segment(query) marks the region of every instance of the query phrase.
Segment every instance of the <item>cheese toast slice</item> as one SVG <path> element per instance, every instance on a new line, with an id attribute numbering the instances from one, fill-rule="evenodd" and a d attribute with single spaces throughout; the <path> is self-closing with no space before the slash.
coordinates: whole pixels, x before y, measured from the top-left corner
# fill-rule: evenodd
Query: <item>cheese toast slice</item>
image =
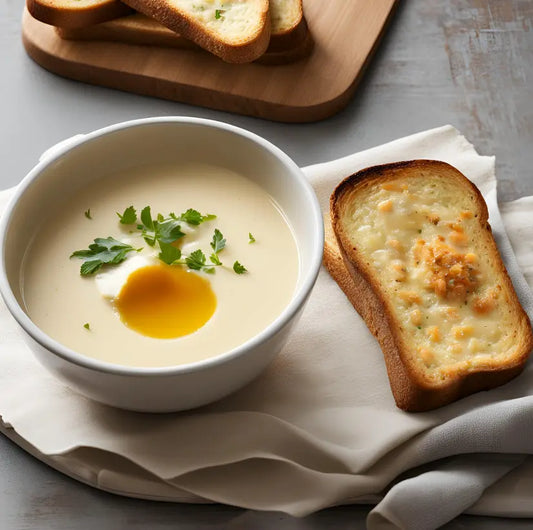
<path id="1" fill-rule="evenodd" d="M 263 54 L 269 45 L 271 30 L 269 7 L 269 0 L 124 0 L 130 7 L 156 20 L 173 31 L 194 42 L 201 47 L 218 56 L 226 62 L 237 63 L 251 62 Z"/>
<path id="2" fill-rule="evenodd" d="M 66 28 L 79 28 L 101 23 L 110 20 L 130 14 L 133 10 L 118 0 L 26 0 L 28 10 L 33 17 L 45 23 Z"/>
<path id="3" fill-rule="evenodd" d="M 196 44 L 162 25 L 155 20 L 139 13 L 95 25 L 79 28 L 55 28 L 61 38 L 68 40 L 107 41 L 141 45 L 168 47 L 180 49 L 200 49 Z M 301 0 L 270 0 L 270 9 L 272 21 L 270 45 L 265 53 L 255 61 L 264 64 L 284 64 L 295 61 L 308 55 L 311 51 L 313 42 L 308 32 L 303 13 Z"/>
<path id="4" fill-rule="evenodd" d="M 349 177 L 339 184 L 331 196 L 331 231 L 326 241 L 324 264 L 376 337 L 383 352 L 392 391 L 398 407 L 407 411 L 424 411 L 436 408 L 475 392 L 504 384 L 521 372 L 533 346 L 531 323 L 521 306 L 500 256 L 488 222 L 488 209 L 478 189 L 456 169 L 445 163 L 425 159 L 368 168 Z"/>

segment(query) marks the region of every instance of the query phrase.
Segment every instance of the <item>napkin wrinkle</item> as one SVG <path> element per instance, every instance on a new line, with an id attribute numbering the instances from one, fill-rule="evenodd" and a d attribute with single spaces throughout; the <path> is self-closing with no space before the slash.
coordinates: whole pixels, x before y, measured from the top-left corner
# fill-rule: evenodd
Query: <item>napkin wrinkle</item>
<path id="1" fill-rule="evenodd" d="M 196 425 L 196 416 L 191 423 L 184 417 L 179 424 L 174 424 L 168 429 L 159 430 L 157 425 L 160 415 L 149 415 L 142 432 L 118 431 L 112 420 L 107 424 L 98 424 L 98 436 L 93 438 L 90 433 L 86 433 L 86 443 L 82 445 L 69 445 L 69 439 L 63 440 L 64 446 L 46 452 L 51 456 L 66 455 L 73 451 L 89 449 L 116 452 L 125 448 L 124 442 L 127 438 L 127 450 L 130 455 L 129 459 L 134 463 L 153 473 L 157 473 L 166 478 L 172 478 L 191 471 L 219 465 L 231 464 L 243 460 L 243 454 L 248 458 L 254 457 L 290 460 L 310 469 L 326 472 L 349 473 L 356 471 L 357 460 L 351 447 L 343 447 L 316 436 L 314 434 L 273 415 L 260 412 L 234 412 L 203 415 L 201 425 Z M 214 433 L 225 429 L 225 437 L 216 440 L 216 447 L 212 448 L 212 440 L 206 440 L 202 446 L 203 451 L 198 452 L 198 440 L 206 428 Z M 152 460 L 145 450 L 148 439 L 162 449 Z M 164 439 L 174 439 L 182 444 L 184 450 L 178 455 L 173 454 L 173 444 L 163 444 Z M 161 463 L 166 458 L 173 458 L 173 467 L 179 469 L 178 475 L 169 475 L 170 470 L 167 463 L 162 468 Z M 246 425 L 248 430 L 246 439 L 241 439 L 242 425 Z M 289 446 L 285 443 L 288 437 L 295 442 Z M 90 429 L 95 431 L 94 417 Z M 74 430 L 78 430 L 78 425 L 71 425 Z M 168 422 L 160 425 L 166 428 Z M 115 430 L 111 429 L 111 423 L 115 426 Z"/>
<path id="2" fill-rule="evenodd" d="M 401 460 L 403 468 L 399 474 L 415 466 L 422 465 L 452 456 L 473 453 L 529 453 L 531 436 L 515 436 L 509 439 L 508 433 L 518 432 L 527 426 L 527 432 L 533 436 L 533 424 L 530 411 L 533 406 L 533 396 L 527 396 L 484 406 L 484 417 L 482 422 L 477 417 L 480 411 L 474 410 L 465 413 L 437 426 L 395 451 L 379 462 L 379 466 L 387 468 L 395 464 L 389 460 Z M 502 426 L 496 433 L 493 427 L 496 421 Z"/>
<path id="3" fill-rule="evenodd" d="M 401 480 L 394 484 L 381 502 L 378 509 L 371 510 L 367 518 L 367 530 L 411 530 L 413 521 L 412 514 L 416 510 L 416 530 L 431 530 L 439 527 L 462 513 L 481 497 L 486 488 L 503 477 L 525 461 L 526 456 L 522 455 L 490 455 L 478 454 L 451 458 L 441 462 L 435 462 L 433 469 L 419 473 L 412 477 Z M 408 507 L 413 504 L 412 492 L 417 491 L 417 496 L 415 506 Z M 395 506 L 406 506 L 405 510 L 399 513 Z"/>
<path id="4" fill-rule="evenodd" d="M 521 304 L 531 320 L 533 320 L 533 295 L 522 272 L 519 267 L 517 259 L 513 251 L 510 240 L 504 227 L 503 220 L 499 210 L 497 198 L 497 190 L 496 187 L 487 193 L 485 197 L 490 213 L 490 222 L 497 228 L 492 232 L 507 269 L 511 274 L 509 275 L 514 286 Z"/>
<path id="5" fill-rule="evenodd" d="M 500 212 L 506 225 L 512 226 L 513 230 L 508 233 L 512 250 L 519 266 L 523 273 L 526 280 L 533 290 L 533 262 L 530 258 L 533 253 L 533 223 L 524 222 L 524 212 L 528 211 L 529 219 L 533 218 L 533 197 L 525 197 L 508 203 L 504 203 L 500 205 Z"/>
<path id="6" fill-rule="evenodd" d="M 157 424 L 161 421 L 166 422 L 160 415 L 149 415 L 141 432 L 133 432 L 128 429 L 117 430 L 117 425 L 123 427 L 128 424 L 124 420 L 115 422 L 107 416 L 108 422 L 98 424 L 99 435 L 93 438 L 90 433 L 85 433 L 86 445 L 68 445 L 68 439 L 62 440 L 65 445 L 53 451 L 49 448 L 47 454 L 51 456 L 66 455 L 74 451 L 92 449 L 111 452 L 124 451 L 126 438 L 131 462 L 168 480 L 195 470 L 237 463 L 250 458 L 267 458 L 290 461 L 314 471 L 326 473 L 344 473 L 361 474 L 369 470 L 395 447 L 394 440 L 402 439 L 404 443 L 432 428 L 433 424 L 427 424 L 422 432 L 416 423 L 411 429 L 404 429 L 397 438 L 388 439 L 380 449 L 339 444 L 332 442 L 283 419 L 267 413 L 255 411 L 247 412 L 236 411 L 203 415 L 201 423 L 197 424 L 197 417 L 180 418 L 181 422 L 173 428 L 160 430 Z M 373 414 L 375 409 L 353 408 L 321 410 L 329 428 L 333 428 L 339 418 L 353 418 Z M 199 453 L 197 441 L 205 429 L 214 433 L 223 427 L 229 433 L 222 439 L 218 439 L 216 449 L 209 447 Z M 144 451 L 148 439 L 163 450 L 152 460 Z M 183 450 L 177 457 L 173 454 L 173 444 L 163 444 L 164 439 L 174 439 L 182 444 Z M 161 468 L 161 462 L 173 456 L 173 469 L 180 471 L 172 476 L 168 464 Z M 248 426 L 247 438 L 243 441 L 239 434 L 243 425 Z M 90 423 L 92 432 L 97 427 L 93 417 Z M 71 424 L 72 430 L 78 432 L 79 426 Z M 288 438 L 294 442 L 290 446 L 285 443 Z M 315 414 L 314 421 L 319 423 L 320 419 Z M 112 409 L 110 413 L 123 413 Z M 170 453 L 165 456 L 165 448 Z"/>
<path id="7" fill-rule="evenodd" d="M 240 507 L 257 510 L 276 510 L 295 516 L 302 517 L 321 509 L 339 503 L 339 499 L 348 499 L 370 493 L 378 493 L 384 486 L 378 478 L 366 475 L 323 473 L 308 469 L 293 462 L 258 458 L 253 458 L 225 466 L 206 468 L 183 475 L 172 483 L 197 495 L 221 503 L 233 505 L 238 498 Z M 303 487 L 306 492 L 305 496 L 297 494 Z M 250 477 L 257 478 L 251 481 Z"/>
<path id="8" fill-rule="evenodd" d="M 168 486 L 181 491 L 185 499 L 187 494 L 204 502 L 220 502 L 233 505 L 231 498 L 239 491 L 245 490 L 250 498 L 248 504 L 240 506 L 252 509 L 269 509 L 267 504 L 287 505 L 279 509 L 295 516 L 304 516 L 316 510 L 317 502 L 322 508 L 338 502 L 338 498 L 352 499 L 370 491 L 378 494 L 387 482 L 359 474 L 339 473 L 312 469 L 293 461 L 271 455 L 257 455 L 233 462 L 212 466 L 207 466 L 184 472 L 176 477 L 166 478 L 152 472 L 140 463 L 111 451 L 107 451 L 90 447 L 79 447 L 67 455 L 52 457 L 66 464 L 88 482 L 94 477 L 93 481 L 107 490 L 111 488 L 108 480 L 113 476 L 120 476 L 122 471 L 127 469 L 128 475 L 135 474 L 141 479 L 164 481 Z M 298 491 L 303 487 L 314 493 L 305 501 L 301 501 Z M 251 484 L 245 477 L 258 476 L 258 481 Z M 287 476 L 291 477 L 289 486 L 287 486 Z M 91 466 L 87 467 L 86 461 L 91 461 Z M 88 450 L 90 454 L 82 454 Z M 280 486 L 272 488 L 276 483 Z"/>

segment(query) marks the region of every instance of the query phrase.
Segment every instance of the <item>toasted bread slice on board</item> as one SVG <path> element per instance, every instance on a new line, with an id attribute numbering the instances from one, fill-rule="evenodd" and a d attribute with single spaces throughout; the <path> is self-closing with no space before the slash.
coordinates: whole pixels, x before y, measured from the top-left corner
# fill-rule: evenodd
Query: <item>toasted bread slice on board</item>
<path id="1" fill-rule="evenodd" d="M 82 28 L 56 28 L 61 38 L 69 40 L 108 41 L 140 45 L 146 45 L 186 49 L 192 49 L 199 48 L 196 44 L 162 25 L 155 20 L 139 13 L 106 22 Z M 308 32 L 302 10 L 294 8 L 301 5 L 301 0 L 286 1 L 278 0 L 271 0 L 270 8 L 273 16 L 272 21 L 272 30 L 270 44 L 265 54 L 258 58 L 257 62 L 264 64 L 287 64 L 309 55 L 313 45 L 312 39 Z M 293 32 L 297 33 L 288 38 Z"/>
<path id="2" fill-rule="evenodd" d="M 33 17 L 42 22 L 52 25 L 67 28 L 76 28 L 85 27 L 121 17 L 132 13 L 133 10 L 118 0 L 27 0 L 27 6 L 28 10 Z"/>
<path id="3" fill-rule="evenodd" d="M 417 160 L 368 168 L 345 179 L 335 190 L 331 198 L 331 230 L 326 241 L 324 264 L 376 337 L 383 352 L 392 391 L 398 407 L 408 411 L 424 411 L 436 408 L 478 391 L 492 388 L 506 383 L 522 371 L 533 345 L 531 324 L 518 299 L 500 256 L 488 222 L 488 209 L 478 189 L 456 169 L 444 162 Z"/>
<path id="4" fill-rule="evenodd" d="M 154 19 L 184 37 L 193 41 L 201 47 L 218 56 L 226 62 L 237 63 L 251 62 L 263 54 L 269 45 L 271 30 L 268 0 L 125 0 L 128 5 L 138 11 Z"/>

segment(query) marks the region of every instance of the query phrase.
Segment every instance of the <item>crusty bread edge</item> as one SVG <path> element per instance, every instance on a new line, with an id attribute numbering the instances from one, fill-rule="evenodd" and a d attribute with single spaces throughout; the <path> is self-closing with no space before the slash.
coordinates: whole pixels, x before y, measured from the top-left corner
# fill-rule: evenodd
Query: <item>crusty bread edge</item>
<path id="1" fill-rule="evenodd" d="M 191 41 L 185 38 L 164 26 L 159 27 L 165 31 L 153 30 L 147 27 L 139 29 L 120 24 L 130 17 L 121 17 L 103 23 L 85 27 L 72 28 L 56 27 L 55 30 L 59 37 L 65 40 L 82 41 L 106 41 L 124 43 L 143 46 L 144 45 L 173 48 L 187 50 L 205 51 Z M 279 65 L 292 63 L 309 56 L 313 48 L 314 44 L 311 34 L 307 32 L 304 39 L 292 48 L 283 50 L 271 51 L 270 45 L 265 53 L 253 62 L 265 65 Z"/>
<path id="2" fill-rule="evenodd" d="M 260 25 L 252 36 L 240 43 L 232 44 L 223 42 L 204 27 L 185 14 L 181 14 L 174 9 L 164 0 L 124 0 L 131 8 L 155 19 L 168 28 L 193 41 L 201 47 L 216 55 L 226 62 L 235 63 L 250 63 L 265 53 L 268 47 L 271 33 L 270 18 L 268 2 L 264 2 L 264 9 L 260 14 Z"/>
<path id="3" fill-rule="evenodd" d="M 38 0 L 26 0 L 27 9 L 34 18 L 47 24 L 67 28 L 80 28 L 96 24 L 117 18 L 132 13 L 132 9 L 118 0 L 98 6 L 91 6 L 84 8 L 53 7 L 42 3 Z"/>
<path id="4" fill-rule="evenodd" d="M 367 273 L 355 254 L 343 238 L 337 226 L 339 220 L 336 205 L 344 191 L 356 185 L 382 176 L 400 169 L 431 169 L 437 167 L 452 169 L 461 175 L 475 195 L 480 211 L 480 224 L 490 231 L 487 207 L 478 189 L 454 168 L 443 162 L 427 160 L 413 160 L 368 168 L 348 177 L 339 184 L 331 196 L 330 209 L 333 234 L 326 238 L 324 254 L 324 264 L 377 339 L 383 352 L 391 388 L 398 407 L 406 411 L 419 412 L 434 409 L 476 392 L 500 386 L 518 375 L 523 369 L 533 345 L 533 335 L 530 322 L 519 301 L 491 234 L 490 240 L 494 247 L 494 258 L 499 260 L 499 267 L 518 314 L 517 325 L 521 324 L 524 329 L 524 342 L 519 348 L 512 362 L 503 367 L 484 368 L 467 373 L 460 377 L 446 380 L 439 384 L 425 380 L 404 360 L 402 353 L 402 339 L 391 320 L 391 312 L 373 277 Z"/>
<path id="5" fill-rule="evenodd" d="M 302 0 L 300 0 L 298 8 L 299 15 L 292 26 L 280 32 L 272 32 L 270 41 L 268 51 L 272 53 L 279 52 L 299 47 L 305 42 L 308 36 L 309 32 L 306 20 L 305 20 Z"/>

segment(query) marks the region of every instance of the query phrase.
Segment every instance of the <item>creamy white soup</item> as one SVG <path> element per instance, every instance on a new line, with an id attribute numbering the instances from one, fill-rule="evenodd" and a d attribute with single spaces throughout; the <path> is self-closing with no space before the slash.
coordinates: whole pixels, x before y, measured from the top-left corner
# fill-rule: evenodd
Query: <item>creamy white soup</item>
<path id="1" fill-rule="evenodd" d="M 44 332 L 71 349 L 97 359 L 128 366 L 156 367 L 186 364 L 218 355 L 244 343 L 269 325 L 285 308 L 293 295 L 299 272 L 298 252 L 290 226 L 272 197 L 250 179 L 223 168 L 198 164 L 170 165 L 137 169 L 109 176 L 93 183 L 60 204 L 49 218 L 44 220 L 28 248 L 21 273 L 24 304 L 28 315 Z M 165 232 L 164 228 L 180 226 L 176 242 L 148 244 L 154 235 L 141 218 L 141 213 L 148 205 L 153 222 L 159 219 L 158 238 Z M 89 246 L 108 238 L 117 242 L 110 253 L 98 254 L 98 248 Z M 103 255 L 116 257 L 118 264 L 104 264 L 96 270 L 90 270 Z M 181 216 L 192 208 L 202 215 L 199 225 L 197 217 Z M 79 271 L 85 263 L 84 275 Z"/>

